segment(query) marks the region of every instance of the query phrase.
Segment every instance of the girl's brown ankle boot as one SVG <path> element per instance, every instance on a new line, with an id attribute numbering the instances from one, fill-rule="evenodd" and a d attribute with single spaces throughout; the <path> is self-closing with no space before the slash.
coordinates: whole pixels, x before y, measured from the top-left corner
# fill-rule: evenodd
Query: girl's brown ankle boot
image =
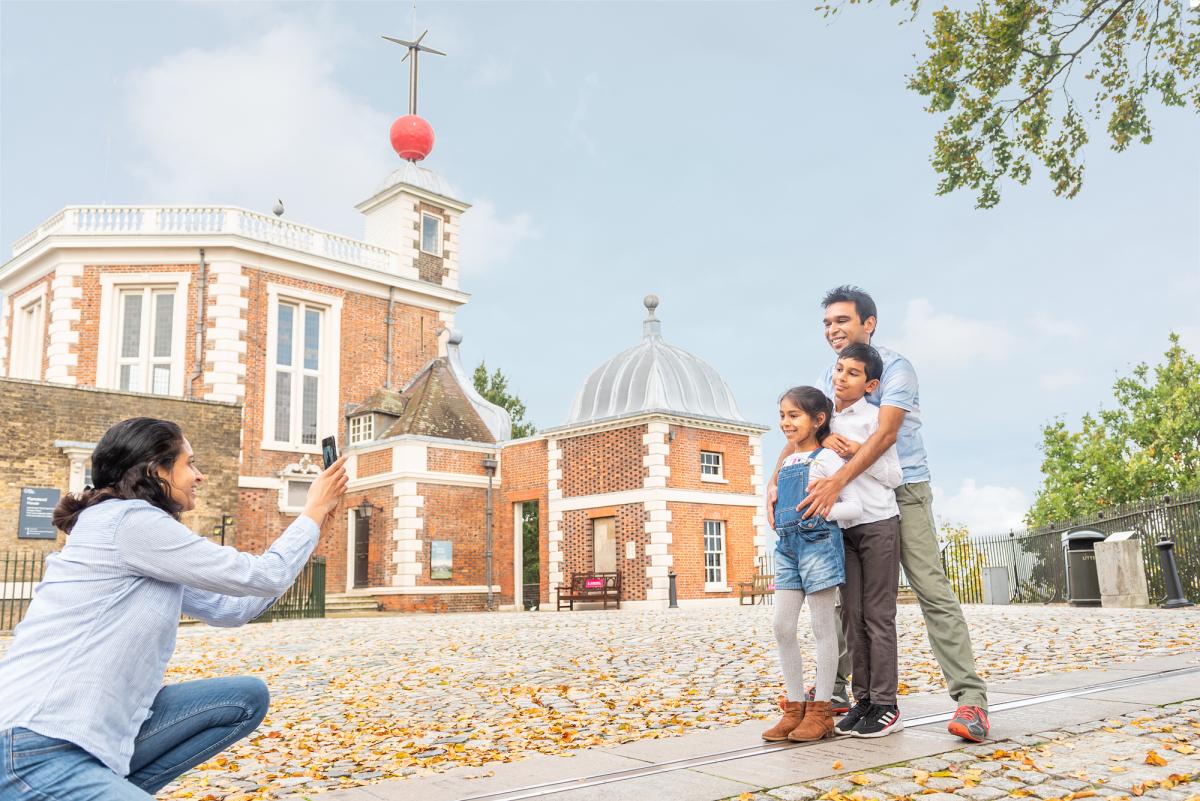
<path id="1" fill-rule="evenodd" d="M 787 740 L 790 732 L 801 724 L 806 715 L 806 701 L 791 702 L 781 699 L 780 706 L 784 713 L 779 722 L 773 727 L 762 733 L 762 738 L 767 741 L 774 742 Z"/>
<path id="2" fill-rule="evenodd" d="M 831 711 L 831 705 L 830 701 L 820 702 L 810 701 L 799 725 L 787 735 L 787 739 L 796 742 L 802 742 L 819 740 L 832 735 L 834 723 Z"/>

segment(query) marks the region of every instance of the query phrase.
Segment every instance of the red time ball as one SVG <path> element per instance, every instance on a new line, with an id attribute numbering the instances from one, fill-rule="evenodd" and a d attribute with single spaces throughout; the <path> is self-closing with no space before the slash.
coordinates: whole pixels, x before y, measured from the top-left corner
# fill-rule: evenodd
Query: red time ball
<path id="1" fill-rule="evenodd" d="M 397 118 L 392 125 L 390 131 L 390 139 L 393 148 L 401 158 L 414 162 L 422 160 L 431 152 L 434 142 L 434 131 L 428 122 L 419 116 L 410 114 Z"/>

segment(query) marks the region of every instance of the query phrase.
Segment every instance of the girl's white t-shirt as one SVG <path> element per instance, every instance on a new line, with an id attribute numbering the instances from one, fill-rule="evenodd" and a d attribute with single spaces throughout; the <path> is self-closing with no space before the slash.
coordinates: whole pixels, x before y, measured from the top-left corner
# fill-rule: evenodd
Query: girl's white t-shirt
<path id="1" fill-rule="evenodd" d="M 810 479 L 831 477 L 844 465 L 843 460 L 830 449 L 823 448 L 818 451 L 798 452 L 787 457 L 781 466 L 786 466 L 812 459 L 809 474 Z M 828 517 L 842 526 L 851 524 L 862 516 L 863 508 L 853 481 L 841 491 Z M 813 460 L 813 453 L 817 454 Z"/>

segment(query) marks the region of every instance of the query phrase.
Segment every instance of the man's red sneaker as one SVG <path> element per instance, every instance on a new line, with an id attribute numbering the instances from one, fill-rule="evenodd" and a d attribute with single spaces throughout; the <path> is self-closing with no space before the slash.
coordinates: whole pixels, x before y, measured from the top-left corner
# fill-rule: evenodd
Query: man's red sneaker
<path id="1" fill-rule="evenodd" d="M 983 742 L 989 734 L 990 726 L 986 711 L 977 706 L 963 705 L 958 707 L 953 718 L 948 725 L 948 732 L 969 741 L 976 742 Z"/>

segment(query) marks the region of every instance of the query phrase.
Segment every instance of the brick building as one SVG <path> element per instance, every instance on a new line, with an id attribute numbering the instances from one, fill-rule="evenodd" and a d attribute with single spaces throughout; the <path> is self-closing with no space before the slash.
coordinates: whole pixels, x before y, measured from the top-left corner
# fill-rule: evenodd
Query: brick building
<path id="1" fill-rule="evenodd" d="M 710 366 L 663 341 L 652 303 L 641 344 L 619 355 L 588 377 L 566 425 L 513 441 L 508 414 L 479 396 L 460 362 L 454 313 L 469 297 L 458 286 L 458 225 L 468 208 L 433 171 L 406 162 L 363 204 L 365 238 L 356 240 L 231 206 L 67 207 L 13 245 L 13 257 L 0 268 L 0 375 L 25 380 L 47 399 L 69 386 L 108 390 L 133 399 L 112 414 L 153 413 L 156 398 L 224 404 L 240 410 L 235 545 L 260 551 L 298 515 L 320 459 L 319 439 L 334 432 L 348 453 L 351 477 L 345 509 L 324 530 L 317 551 L 326 558 L 328 591 L 373 597 L 387 609 L 441 611 L 513 605 L 546 600 L 574 573 L 615 569 L 624 575 L 623 599 L 631 603 L 666 604 L 668 572 L 675 571 L 684 603 L 731 598 L 730 588 L 749 577 L 765 547 L 765 523 L 759 511 L 762 477 L 759 427 L 742 420 L 729 389 Z M 493 577 L 488 584 L 485 535 L 489 494 L 493 520 Z M 25 439 L 33 452 L 62 437 L 39 428 Z"/>

